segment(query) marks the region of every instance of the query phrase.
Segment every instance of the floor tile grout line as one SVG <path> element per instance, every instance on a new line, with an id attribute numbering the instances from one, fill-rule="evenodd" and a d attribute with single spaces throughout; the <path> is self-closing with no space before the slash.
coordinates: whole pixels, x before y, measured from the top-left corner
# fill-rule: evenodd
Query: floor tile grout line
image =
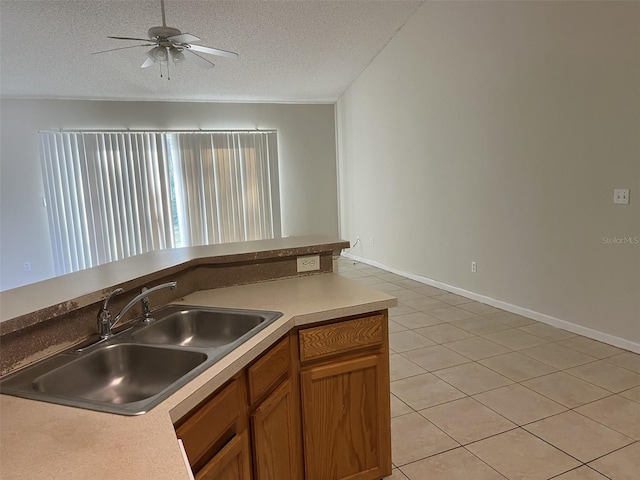
<path id="1" fill-rule="evenodd" d="M 493 357 L 487 357 L 486 359 L 482 359 L 477 362 L 489 369 L 510 379 L 515 383 L 519 383 L 537 378 L 559 372 L 560 371 L 549 365 L 539 362 L 537 363 L 541 363 L 545 366 L 556 370 L 552 372 L 545 373 L 538 375 L 537 374 L 522 380 L 516 380 L 512 378 L 490 366 L 485 365 L 481 363 L 482 360 L 486 360 L 491 358 L 495 358 L 499 356 L 512 354 L 513 353 L 521 353 L 517 351 L 509 352 Z M 534 361 L 538 361 L 531 358 L 532 357 L 526 357 Z"/>
<path id="2" fill-rule="evenodd" d="M 557 416 L 572 412 L 598 424 L 617 434 L 621 435 L 630 440 L 630 442 L 622 447 L 617 448 L 608 453 L 601 455 L 601 457 L 597 457 L 596 459 L 607 455 L 612 452 L 638 442 L 639 441 L 623 433 L 618 431 L 611 427 L 595 420 L 585 415 L 578 412 L 573 409 L 569 409 L 569 410 L 551 415 L 542 419 L 530 422 L 520 426 L 523 428 L 545 420 L 547 420 Z M 584 463 L 595 461 L 594 459 Z M 537 436 L 536 434 L 527 430 L 534 435 Z"/>
<path id="3" fill-rule="evenodd" d="M 614 449 L 595 458 L 585 461 L 581 460 L 573 455 L 567 452 L 558 446 L 551 443 L 551 442 L 528 430 L 523 427 L 519 427 L 525 431 L 530 434 L 554 448 L 560 451 L 574 459 L 580 463 L 585 466 L 589 463 L 593 462 L 602 457 L 606 456 L 631 445 L 638 442 L 633 440 L 629 443 L 622 446 Z"/>
<path id="4" fill-rule="evenodd" d="M 569 408 L 578 408 L 584 405 L 590 404 L 606 398 L 610 397 L 614 395 L 620 395 L 621 392 L 614 392 L 603 387 L 583 379 L 572 374 L 566 371 L 568 369 L 558 370 L 558 371 L 542 375 L 534 378 L 542 378 L 542 377 L 554 375 L 558 373 L 564 373 L 578 380 L 605 391 L 609 394 L 595 400 L 591 400 L 583 404 L 579 405 L 575 407 L 566 407 Z M 558 403 L 558 401 L 546 396 L 542 393 L 538 392 L 532 388 L 525 385 L 521 385 Z M 523 383 L 533 379 L 524 380 L 517 383 Z M 640 385 L 640 384 L 630 388 L 632 389 Z"/>
<path id="5" fill-rule="evenodd" d="M 460 391 L 466 395 L 470 397 L 474 395 L 477 395 L 499 389 L 510 385 L 516 383 L 507 378 L 511 383 L 506 385 L 502 385 L 498 387 L 492 388 L 478 392 L 470 394 L 463 391 L 458 387 L 457 387 L 451 383 L 440 377 L 435 373 L 429 372 L 441 380 Z M 468 363 L 479 363 L 477 362 L 469 362 L 464 364 L 454 366 L 443 369 L 437 370 L 439 371 L 444 370 L 448 368 L 454 368 L 459 366 L 468 365 Z M 482 365 L 477 364 L 484 368 L 487 368 Z M 499 375 L 505 378 L 503 375 Z"/>
<path id="6" fill-rule="evenodd" d="M 393 463 L 396 467 L 402 470 L 402 468 L 407 466 L 424 460 L 430 458 L 434 457 L 438 455 L 453 451 L 460 448 L 465 448 L 456 442 L 457 446 L 435 453 L 420 458 L 415 460 L 411 460 L 411 461 L 404 464 L 400 465 Z"/>
<path id="7" fill-rule="evenodd" d="M 428 371 L 427 373 L 432 375 L 456 390 L 462 393 L 468 397 L 472 397 L 473 395 L 477 395 L 509 386 L 516 383 L 510 380 L 513 383 L 506 385 L 501 385 L 503 386 L 493 388 L 472 394 L 468 394 L 449 382 L 432 372 Z M 470 361 L 472 362 L 468 362 L 450 367 L 446 367 L 439 370 L 443 370 L 447 368 L 453 368 L 457 366 L 467 365 L 470 363 L 479 363 L 474 361 Z M 406 378 L 411 378 L 425 374 L 420 374 L 416 375 Z M 442 403 L 446 403 L 457 400 L 459 399 L 454 399 Z M 479 365 L 483 367 L 480 363 Z M 428 406 L 424 408 L 429 408 Z"/>
<path id="8" fill-rule="evenodd" d="M 633 401 L 637 403 L 640 403 L 640 400 L 636 400 L 625 397 L 621 394 L 629 392 L 634 389 L 639 387 L 640 385 L 638 386 L 632 387 L 622 391 L 617 394 L 618 395 L 622 396 L 627 399 Z"/>
<path id="9" fill-rule="evenodd" d="M 622 392 L 613 392 L 596 384 L 590 382 L 581 378 L 571 374 L 570 372 L 566 372 L 566 370 L 580 366 L 590 364 L 603 359 L 596 359 L 583 364 L 565 368 L 566 369 L 561 369 L 550 373 L 537 376 L 531 377 L 527 379 L 518 381 L 510 378 L 504 375 L 499 372 L 494 370 L 489 367 L 487 367 L 479 362 L 479 360 L 483 360 L 497 356 L 506 354 L 505 353 L 497 355 L 483 358 L 477 360 L 471 359 L 467 362 L 449 367 L 443 367 L 442 369 L 430 370 L 426 369 L 420 365 L 419 365 L 414 362 L 413 363 L 419 367 L 424 369 L 428 373 L 433 373 L 443 369 L 450 368 L 460 365 L 464 365 L 470 363 L 477 363 L 482 366 L 506 378 L 515 383 L 520 384 L 523 382 L 537 378 L 543 377 L 549 375 L 560 372 L 564 372 L 580 380 L 612 393 L 613 396 Z M 403 353 L 418 350 L 424 348 L 430 348 L 430 346 L 425 347 L 421 347 L 416 349 L 406 350 L 402 352 L 397 353 L 408 361 L 412 360 L 408 358 L 403 355 Z M 559 403 L 551 398 L 548 397 L 530 388 L 525 385 L 522 385 L 523 387 L 528 388 L 538 394 L 543 396 L 556 403 Z M 465 355 L 448 348 L 448 350 L 463 356 L 467 358 Z M 580 407 L 569 407 L 560 403 L 560 405 L 566 408 L 571 409 Z M 519 350 L 512 350 L 512 352 L 507 353 L 519 353 Z M 436 344 L 446 348 L 447 348 L 445 343 L 441 344 Z M 555 368 L 557 367 L 541 362 L 550 367 L 551 368 Z M 527 355 L 530 358 L 535 361 L 540 361 L 538 360 Z M 471 395 L 476 395 L 480 393 L 485 393 L 483 392 L 479 392 Z M 450 384 L 450 385 L 458 390 L 458 388 Z M 486 391 L 496 390 L 495 389 L 491 389 Z M 639 385 L 637 385 L 630 388 L 634 388 Z M 446 342 L 449 343 L 455 343 L 453 342 Z M 548 342 L 551 343 L 557 343 L 555 342 Z M 479 334 L 474 336 L 480 336 Z M 416 374 L 411 376 L 417 376 Z M 403 378 L 409 378 L 410 376 Z M 414 329 L 408 329 L 411 330 L 416 330 Z M 434 376 L 441 378 L 436 375 Z M 504 348 L 509 348 L 508 346 Z M 583 353 L 582 351 L 578 353 Z M 502 387 L 495 388 L 504 388 Z M 467 392 L 461 392 L 466 393 Z M 421 328 L 423 327 L 418 327 Z M 625 367 L 620 367 L 623 368 Z M 397 379 L 400 380 L 402 379 Z M 605 398 L 607 397 L 602 397 Z"/>
<path id="10" fill-rule="evenodd" d="M 520 351 L 520 353 L 521 353 L 531 358 L 540 362 L 558 369 L 558 367 L 549 363 L 544 361 L 544 360 L 536 358 L 526 353 L 526 350 L 537 348 L 541 346 L 545 346 L 550 345 L 558 342 L 550 342 L 550 343 L 533 347 L 527 348 Z M 590 360 L 584 363 L 580 363 L 576 365 L 568 366 L 570 367 L 559 368 L 559 370 L 563 371 L 570 368 L 573 368 L 597 361 L 597 359 L 593 360 Z"/>
<path id="11" fill-rule="evenodd" d="M 541 377 L 553 373 L 557 373 L 557 371 L 555 372 L 532 376 L 524 380 L 516 380 L 509 377 L 505 374 L 481 363 L 481 361 L 474 361 L 474 363 L 477 363 L 485 368 L 486 368 L 497 374 L 509 379 L 514 383 L 519 383 Z M 496 357 L 488 357 L 480 360 L 485 360 Z M 502 355 L 506 355 L 512 353 L 518 353 L 516 352 L 509 352 Z M 498 387 L 501 388 L 503 387 Z"/>
<path id="12" fill-rule="evenodd" d="M 563 372 L 574 377 L 584 382 L 602 389 L 612 393 L 613 394 L 618 394 L 621 392 L 616 392 L 611 390 L 608 388 L 601 385 L 599 385 L 589 380 L 580 377 L 570 372 L 566 370 L 568 370 L 586 365 L 588 365 L 596 362 L 589 362 L 589 363 L 581 365 L 579 365 L 575 367 L 571 367 L 568 369 L 563 370 Z M 640 381 L 639 383 L 630 388 L 635 388 L 640 385 Z M 626 390 L 621 390 L 624 391 Z"/>
<path id="13" fill-rule="evenodd" d="M 421 310 L 405 305 L 400 301 L 399 306 L 415 310 L 415 312 L 407 312 L 396 316 L 400 316 L 418 312 L 434 318 L 442 323 L 411 328 L 401 324 L 400 322 L 395 322 L 400 326 L 406 329 L 401 331 L 411 331 L 419 334 L 435 344 L 434 345 L 424 346 L 417 349 L 412 349 L 396 352 L 399 356 L 424 370 L 424 373 L 417 374 L 422 375 L 428 373 L 441 380 L 462 393 L 464 397 L 437 404 L 418 410 L 416 410 L 395 394 L 393 396 L 411 411 L 407 413 L 417 413 L 427 420 L 430 424 L 461 446 L 438 453 L 441 454 L 459 448 L 465 448 L 465 450 L 475 456 L 474 454 L 464 447 L 474 442 L 464 444 L 460 443 L 423 415 L 420 412 L 424 410 L 467 398 L 471 398 L 503 418 L 518 425 L 512 429 L 501 432 L 502 434 L 519 428 L 541 440 L 556 449 L 564 453 L 572 458 L 575 458 L 560 448 L 545 440 L 539 437 L 525 428 L 526 426 L 560 414 L 572 411 L 602 426 L 620 434 L 631 441 L 630 443 L 609 452 L 587 462 L 583 462 L 577 459 L 575 460 L 582 464 L 568 471 L 584 466 L 608 478 L 610 478 L 587 464 L 595 461 L 614 452 L 638 443 L 638 440 L 605 424 L 591 418 L 581 413 L 576 411 L 576 409 L 614 396 L 618 396 L 635 403 L 639 403 L 620 395 L 640 386 L 640 384 L 629 387 L 619 391 L 613 391 L 590 381 L 579 377 L 568 370 L 600 361 L 604 361 L 610 365 L 621 368 L 635 374 L 640 374 L 631 368 L 609 361 L 612 357 L 628 353 L 625 349 L 602 357 L 593 355 L 589 352 L 582 351 L 567 345 L 560 343 L 580 336 L 575 334 L 567 338 L 559 339 L 550 338 L 523 330 L 527 326 L 540 324 L 547 325 L 540 322 L 533 321 L 533 323 L 525 325 L 509 325 L 508 322 L 500 322 L 507 328 L 493 332 L 488 332 L 480 334 L 465 329 L 454 324 L 457 320 L 444 320 L 429 314 L 429 310 Z M 541 396 L 559 405 L 565 409 L 563 412 L 555 413 L 551 415 L 520 425 L 507 418 L 485 405 L 473 397 L 483 393 L 510 386 L 513 385 L 520 385 L 536 394 Z M 542 377 L 554 374 L 559 372 L 563 372 L 579 380 L 604 390 L 610 395 L 579 405 L 573 407 L 569 407 L 523 384 L 523 383 L 533 379 Z M 477 337 L 493 343 L 509 350 L 503 353 L 482 358 L 474 359 L 452 349 L 447 347 L 446 343 L 453 343 L 466 339 L 462 339 L 440 343 L 416 331 L 417 329 L 426 328 L 433 326 L 444 325 L 445 323 L 463 331 L 471 336 L 470 338 Z M 453 385 L 436 375 L 435 372 L 449 368 L 463 365 L 467 365 L 470 363 L 476 363 L 480 366 L 485 368 L 499 375 L 514 383 L 470 395 L 463 392 Z M 502 355 L 510 353 L 520 353 L 535 361 L 539 362 L 557 371 L 546 374 L 531 377 L 521 380 L 515 380 L 479 362 Z M 558 368 L 545 362 L 530 356 L 526 354 L 525 350 L 538 346 L 556 344 L 584 355 L 590 356 L 595 359 L 580 364 L 562 368 Z M 431 370 L 427 369 L 407 358 L 404 354 L 415 350 L 432 347 L 434 346 L 440 346 L 469 360 L 468 362 Z M 517 329 L 521 332 L 540 338 L 544 343 L 535 346 L 519 348 L 517 349 L 507 345 L 503 345 L 484 337 L 484 335 L 491 335 L 492 333 L 505 332 L 513 329 Z M 467 311 L 475 316 L 469 319 L 475 318 L 480 319 L 488 315 L 492 315 L 501 312 L 496 312 L 480 314 L 472 311 Z M 452 293 L 440 290 L 444 293 L 434 292 L 430 295 L 425 295 L 420 292 L 416 292 L 427 298 Z M 459 306 L 460 304 L 450 304 L 443 302 L 449 306 L 440 308 L 456 307 L 465 310 Z M 419 287 L 406 287 L 396 284 L 404 290 L 412 290 Z M 412 375 L 400 378 L 393 381 L 403 380 L 418 375 Z M 480 459 L 480 460 L 502 476 L 502 474 L 490 465 Z M 501 434 L 499 433 L 485 437 L 479 441 Z M 395 283 L 391 280 L 381 279 L 382 282 Z M 401 466 L 394 466 L 404 475 Z M 423 458 L 429 458 L 438 454 L 434 454 Z M 402 466 L 405 466 L 416 462 L 410 462 Z M 469 299 L 469 304 L 476 301 Z M 553 478 L 565 473 L 556 474 Z M 364 279 L 370 275 L 363 275 Z M 486 305 L 480 302 L 475 303 Z M 558 328 L 551 326 L 549 325 L 550 328 Z M 393 321 L 393 316 L 389 318 Z M 466 319 L 459 319 L 461 321 Z M 393 295 L 391 290 L 390 294 Z"/>
<path id="14" fill-rule="evenodd" d="M 559 402 L 531 388 L 526 385 L 522 385 L 522 383 L 533 379 L 540 378 L 558 373 L 564 370 L 557 370 L 559 371 L 549 373 L 534 377 L 529 378 L 525 380 L 520 381 L 516 381 L 509 378 L 499 372 L 497 372 L 485 366 L 478 361 L 472 359 L 468 359 L 471 361 L 449 367 L 445 367 L 441 369 L 433 370 L 427 370 L 426 368 L 424 373 L 413 375 L 394 380 L 394 382 L 405 379 L 406 378 L 410 378 L 425 374 L 426 373 L 430 373 L 451 386 L 452 387 L 468 396 L 479 395 L 479 394 L 507 387 L 511 385 L 518 384 L 527 389 L 537 394 L 542 396 L 555 403 L 560 405 L 565 408 L 570 409 L 575 407 L 570 407 Z M 465 365 L 470 363 L 477 363 L 481 366 L 490 370 L 495 373 L 500 375 L 506 378 L 512 382 L 511 384 L 489 389 L 484 391 L 475 393 L 470 395 L 451 384 L 445 380 L 437 376 L 434 372 L 448 368 L 452 368 L 456 366 Z M 406 360 L 412 361 L 401 354 L 412 351 L 418 350 L 420 349 L 415 349 L 402 352 L 395 353 L 403 356 Z M 451 350 L 453 352 L 463 356 L 465 356 L 455 351 Z M 494 357 L 486 357 L 479 360 L 482 360 Z M 616 395 L 616 393 L 611 393 L 611 395 Z M 425 368 L 415 364 L 423 369 Z M 431 348 L 429 347 L 422 347 L 425 348 Z M 579 405 L 577 408 L 583 405 Z M 601 398 L 606 398 L 605 396 Z M 443 403 L 448 403 L 447 401 Z"/>
<path id="15" fill-rule="evenodd" d="M 583 405 L 581 404 L 575 407 L 571 407 L 564 404 L 559 401 L 552 398 L 524 384 L 530 380 L 525 380 L 517 383 L 527 389 L 537 394 L 542 396 L 547 399 L 568 409 L 578 408 Z M 559 373 L 566 373 L 562 370 L 559 371 L 543 375 L 535 378 L 538 379 L 542 378 L 548 376 L 555 375 Z M 594 401 L 596 401 L 607 397 L 602 397 Z"/>
<path id="16" fill-rule="evenodd" d="M 508 353 L 513 353 L 514 351 L 509 349 L 509 351 L 508 352 L 504 352 L 497 354 L 475 359 L 469 357 L 463 353 L 457 351 L 449 347 L 447 347 L 447 344 L 455 343 L 459 341 L 463 341 L 468 340 L 472 337 L 469 337 L 469 338 L 456 341 L 452 342 L 448 342 L 440 345 L 458 354 L 470 359 L 472 361 L 477 362 L 480 360 L 484 360 L 489 358 L 493 358 Z M 507 347 L 502 347 L 505 348 Z"/>
<path id="17" fill-rule="evenodd" d="M 621 368 L 635 374 L 640 376 L 640 373 L 634 370 L 624 366 L 616 364 L 607 360 L 617 355 L 613 355 L 613 356 L 596 360 L 596 362 L 600 362 L 605 362 L 612 366 L 616 367 Z M 576 368 L 585 365 L 590 364 L 595 362 L 590 362 L 580 365 L 575 366 L 577 367 L 569 367 L 572 368 Z M 627 352 L 630 353 L 634 353 L 632 352 Z"/>
<path id="18" fill-rule="evenodd" d="M 506 480 L 510 480 L 505 475 L 500 472 L 494 467 L 467 449 L 462 445 L 457 446 L 459 447 L 452 448 L 436 454 L 430 455 L 425 457 L 408 463 L 397 467 L 409 480 L 413 480 L 402 470 L 402 468 L 425 460 L 445 453 L 454 451 L 459 449 L 463 449 L 493 470 Z"/>
<path id="19" fill-rule="evenodd" d="M 561 476 L 584 467 L 588 468 L 596 473 L 601 475 L 605 478 L 609 480 L 612 480 L 609 476 L 605 475 L 589 466 L 588 464 L 583 464 L 565 472 L 559 473 L 559 474 L 549 478 L 548 480 L 551 480 L 556 479 Z"/>
<path id="20" fill-rule="evenodd" d="M 580 338 L 585 338 L 593 341 L 607 346 L 613 348 L 620 350 L 619 352 L 614 353 L 610 355 L 606 355 L 603 357 L 595 357 L 599 360 L 603 360 L 623 353 L 628 352 L 628 350 L 621 349 L 597 340 L 592 339 L 581 335 L 576 335 L 576 337 L 568 338 L 568 339 L 561 340 L 558 342 L 564 342 L 575 339 L 577 337 Z M 567 345 L 561 345 L 577 352 L 591 356 L 596 356 L 591 353 L 583 351 L 571 346 Z"/>
<path id="21" fill-rule="evenodd" d="M 439 406 L 429 407 L 415 412 L 420 415 L 428 421 L 446 434 L 462 446 L 466 446 L 495 436 L 503 434 L 521 427 L 516 423 L 510 420 L 497 412 L 493 412 L 499 416 L 508 421 L 514 425 L 514 427 L 508 429 L 498 433 L 488 435 L 480 439 L 472 441 L 465 443 L 460 442 L 454 438 L 436 424 L 422 414 L 421 412 L 428 409 L 437 407 L 443 405 L 437 405 Z M 479 402 L 468 395 L 467 397 L 454 400 L 447 403 L 452 403 L 467 398 L 471 399 L 477 402 L 481 405 L 484 406 L 481 402 Z"/>
<path id="22" fill-rule="evenodd" d="M 560 412 L 556 412 L 548 415 L 545 415 L 529 422 L 523 423 L 522 424 L 514 420 L 507 417 L 490 406 L 485 404 L 480 400 L 476 398 L 475 399 L 475 395 L 471 397 L 472 398 L 490 410 L 497 414 L 502 416 L 519 427 L 519 428 L 523 428 L 524 426 L 544 420 L 556 415 L 563 413 L 571 410 L 563 405 L 559 404 L 564 410 Z M 480 395 L 487 392 L 483 392 L 477 395 Z"/>
<path id="23" fill-rule="evenodd" d="M 589 419 L 590 420 L 613 431 L 629 438 L 636 442 L 640 441 L 640 438 L 637 439 L 628 435 L 627 433 L 622 432 L 610 425 L 608 425 L 581 412 L 577 411 L 577 409 L 615 396 L 618 396 L 618 394 L 614 394 L 607 396 L 579 406 L 575 407 L 570 410 Z"/>
<path id="24" fill-rule="evenodd" d="M 429 346 L 423 348 L 397 353 L 400 355 L 426 371 L 426 372 L 431 373 L 444 369 L 466 364 L 471 363 L 479 363 L 471 359 L 451 350 L 447 349 L 441 345 L 435 345 Z M 467 360 L 467 361 L 445 367 L 430 370 L 418 364 L 409 358 L 402 354 L 412 352 L 419 350 L 427 349 L 429 348 L 438 347 L 438 346 L 442 347 L 451 352 L 461 356 Z"/>
<path id="25" fill-rule="evenodd" d="M 399 397 L 392 392 L 391 391 L 391 395 L 394 397 L 408 408 L 415 412 L 415 410 L 409 405 Z M 404 414 L 400 415 L 396 415 L 395 417 L 390 417 L 392 418 L 396 418 L 396 417 L 404 415 Z"/>
<path id="26" fill-rule="evenodd" d="M 498 470 L 494 466 L 490 464 L 470 450 L 466 448 L 466 446 L 461 447 L 463 448 L 469 453 L 486 465 L 501 476 L 506 479 L 509 480 L 507 476 Z"/>
<path id="27" fill-rule="evenodd" d="M 561 475 L 569 471 L 586 465 L 589 462 L 584 462 L 555 445 L 554 445 L 542 438 L 527 430 L 521 426 L 516 428 L 509 431 L 513 431 L 519 429 L 535 437 L 539 440 L 545 443 L 554 449 L 559 451 L 580 463 L 581 464 L 571 469 L 561 472 L 555 476 Z M 484 440 L 484 439 L 477 442 L 472 443 L 478 443 Z"/>
<path id="28" fill-rule="evenodd" d="M 461 390 L 455 389 L 464 395 L 463 397 L 455 398 L 456 399 L 447 400 L 443 402 L 433 404 L 423 408 L 416 409 L 403 400 L 403 404 L 404 403 L 416 413 L 419 413 L 419 410 L 423 410 L 425 409 L 443 405 L 450 403 L 454 401 L 469 397 L 471 396 L 464 394 L 464 392 L 459 391 Z M 393 395 L 397 397 L 401 400 L 403 399 L 396 394 Z M 403 415 L 398 415 L 401 416 Z"/>
<path id="29" fill-rule="evenodd" d="M 519 382 L 514 383 L 517 384 L 557 404 L 566 409 L 564 411 L 545 416 L 527 423 L 517 424 L 522 427 L 551 417 L 568 411 L 572 411 L 588 418 L 593 421 L 635 441 L 639 441 L 616 429 L 611 426 L 607 425 L 577 411 L 578 408 L 618 395 L 619 394 L 614 393 L 583 404 L 578 405 L 574 407 L 570 407 L 559 402 L 525 385 L 523 385 Z M 497 411 L 493 410 L 490 406 L 486 405 L 479 400 L 474 398 L 477 401 L 481 403 L 486 407 L 499 414 Z M 471 395 L 472 398 L 478 395 L 480 395 L 487 392 L 482 392 L 477 394 Z M 505 386 L 498 388 L 504 388 L 512 386 L 514 384 Z M 514 420 L 507 419 L 515 423 Z M 488 391 L 498 390 L 497 389 L 493 389 Z"/>
<path id="30" fill-rule="evenodd" d="M 629 447 L 640 442 L 639 440 L 635 440 L 628 444 L 615 449 L 594 459 L 589 461 L 587 463 L 592 463 L 605 457 L 621 450 Z M 598 473 L 601 473 L 597 469 Z"/>

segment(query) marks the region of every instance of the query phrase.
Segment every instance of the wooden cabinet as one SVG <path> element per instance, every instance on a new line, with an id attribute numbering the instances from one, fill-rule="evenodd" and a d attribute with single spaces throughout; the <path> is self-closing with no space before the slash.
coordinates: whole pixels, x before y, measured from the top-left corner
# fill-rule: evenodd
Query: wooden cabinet
<path id="1" fill-rule="evenodd" d="M 292 382 L 289 378 L 281 384 L 255 411 L 251 416 L 251 427 L 253 439 L 253 455 L 255 480 L 296 480 L 301 478 L 298 467 L 301 453 L 298 423 L 295 416 L 298 411 L 296 407 L 296 398 L 292 391 Z"/>
<path id="2" fill-rule="evenodd" d="M 300 331 L 300 351 L 302 359 L 331 358 L 321 363 L 317 362 L 303 367 L 301 373 L 301 397 L 304 439 L 305 480 L 375 480 L 391 474 L 390 441 L 390 394 L 388 362 L 388 349 L 380 334 L 386 335 L 387 323 L 383 316 L 374 316 L 315 328 L 311 333 L 317 340 L 322 340 L 319 348 L 305 348 L 310 336 Z"/>
<path id="3" fill-rule="evenodd" d="M 254 406 L 268 394 L 282 381 L 290 376 L 291 372 L 291 356 L 290 341 L 289 334 L 257 359 L 247 370 L 249 392 L 249 402 L 251 406 Z"/>
<path id="4" fill-rule="evenodd" d="M 383 343 L 386 321 L 382 314 L 340 321 L 332 324 L 302 329 L 299 331 L 300 361 L 304 363 L 312 360 L 325 358 L 370 347 L 380 348 Z"/>
<path id="5" fill-rule="evenodd" d="M 197 408 L 176 426 L 177 436 L 181 438 L 197 480 L 377 480 L 391 474 L 390 399 L 387 312 L 348 318 L 292 331 Z"/>
<path id="6" fill-rule="evenodd" d="M 250 450 L 247 432 L 245 431 L 233 437 L 195 476 L 195 480 L 251 480 Z"/>
<path id="7" fill-rule="evenodd" d="M 264 354 L 248 368 L 250 413 L 250 423 L 252 436 L 253 470 L 255 480 L 302 480 L 302 457 L 300 424 L 299 391 L 298 384 L 293 376 L 292 353 L 290 335 L 286 337 Z"/>
<path id="8" fill-rule="evenodd" d="M 197 480 L 204 479 L 228 479 L 251 480 L 250 453 L 247 428 L 247 413 L 245 381 L 242 374 L 206 400 L 187 417 L 178 424 L 176 430 L 177 435 L 182 441 L 193 472 Z"/>

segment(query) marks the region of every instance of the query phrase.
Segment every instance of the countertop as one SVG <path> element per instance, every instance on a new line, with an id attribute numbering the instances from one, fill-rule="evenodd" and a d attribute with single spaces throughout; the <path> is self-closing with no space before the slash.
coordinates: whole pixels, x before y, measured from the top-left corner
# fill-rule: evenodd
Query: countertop
<path id="1" fill-rule="evenodd" d="M 390 308 L 398 304 L 394 297 L 331 273 L 195 292 L 174 303 L 282 311 L 283 316 L 193 380 L 145 415 L 131 417 L 109 414 L 0 395 L 0 476 L 3 480 L 42 479 L 121 479 L 188 480 L 188 474 L 177 443 L 173 424 L 295 326 Z"/>
<path id="2" fill-rule="evenodd" d="M 274 253 L 284 256 L 289 250 L 298 251 L 306 249 L 310 252 L 322 251 L 330 247 L 338 250 L 348 246 L 348 242 L 324 235 L 307 235 L 272 239 L 227 243 L 153 251 L 98 266 L 0 292 L 0 324 L 12 319 L 52 306 L 65 304 L 64 308 L 79 308 L 102 300 L 106 294 L 104 290 L 151 274 L 155 275 L 201 264 L 213 264 L 227 261 L 230 257 L 236 261 L 271 257 Z"/>

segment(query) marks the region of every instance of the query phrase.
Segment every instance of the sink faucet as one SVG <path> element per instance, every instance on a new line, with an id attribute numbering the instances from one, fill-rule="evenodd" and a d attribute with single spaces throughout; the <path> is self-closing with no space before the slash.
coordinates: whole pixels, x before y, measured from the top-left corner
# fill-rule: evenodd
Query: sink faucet
<path id="1" fill-rule="evenodd" d="M 122 288 L 115 289 L 104 301 L 97 316 L 98 328 L 102 339 L 109 338 L 112 334 L 112 329 L 122 318 L 138 301 L 142 302 L 143 313 L 145 318 L 145 323 L 149 323 L 152 320 L 148 297 L 152 292 L 167 288 L 175 289 L 177 285 L 176 280 L 149 288 L 143 287 L 142 292 L 131 300 L 113 319 L 109 310 L 109 303 L 113 297 L 124 292 Z"/>

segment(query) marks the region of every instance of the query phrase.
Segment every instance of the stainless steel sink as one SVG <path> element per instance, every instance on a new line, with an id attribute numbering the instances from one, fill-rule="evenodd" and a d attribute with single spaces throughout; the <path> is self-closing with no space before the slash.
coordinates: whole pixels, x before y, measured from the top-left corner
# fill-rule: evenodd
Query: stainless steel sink
<path id="1" fill-rule="evenodd" d="M 198 307 L 181 305 L 169 305 L 153 312 L 154 321 L 148 324 L 139 320 L 133 327 L 79 351 L 73 349 L 53 356 L 0 379 L 0 393 L 76 407 L 126 415 L 136 415 L 145 413 L 281 316 L 280 312 Z"/>
<path id="2" fill-rule="evenodd" d="M 87 400 L 121 405 L 140 401 L 157 395 L 170 385 L 207 360 L 207 355 L 203 353 L 176 349 L 171 349 L 132 344 L 117 344 L 107 346 L 80 357 L 33 380 L 33 386 L 37 391 L 53 395 L 74 397 Z"/>
<path id="3" fill-rule="evenodd" d="M 177 345 L 190 347 L 211 348 L 216 348 L 231 344 L 239 339 L 275 315 L 280 316 L 278 312 L 253 311 L 215 308 L 170 306 L 158 310 L 153 316 L 158 318 L 149 325 L 133 333 L 132 338 L 138 342 L 154 344 Z"/>

